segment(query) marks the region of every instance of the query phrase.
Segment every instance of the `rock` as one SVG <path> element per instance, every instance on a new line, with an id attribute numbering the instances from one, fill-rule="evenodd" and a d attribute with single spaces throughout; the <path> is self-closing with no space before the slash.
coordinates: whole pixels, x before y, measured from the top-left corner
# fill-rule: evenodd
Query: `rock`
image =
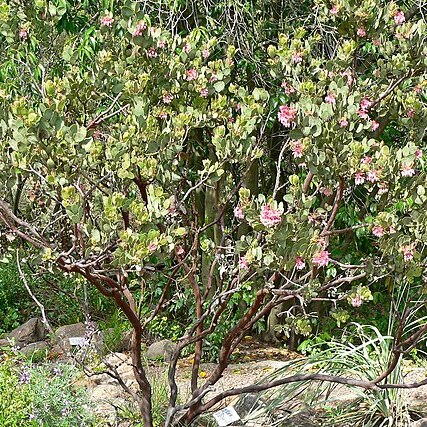
<path id="1" fill-rule="evenodd" d="M 167 362 L 171 360 L 173 354 L 176 348 L 176 344 L 169 340 L 160 340 L 162 341 L 155 342 L 149 346 L 146 353 L 146 357 L 151 360 L 163 360 Z"/>
<path id="2" fill-rule="evenodd" d="M 6 338 L 15 340 L 16 345 L 20 346 L 36 342 L 43 340 L 46 336 L 47 331 L 41 319 L 37 318 L 32 318 L 20 326 L 9 333 Z"/>
<path id="3" fill-rule="evenodd" d="M 427 427 L 427 418 L 421 418 L 421 419 L 416 421 L 411 424 L 411 427 Z"/>
<path id="4" fill-rule="evenodd" d="M 56 339 L 61 349 L 67 352 L 71 352 L 72 348 L 69 339 L 79 337 L 85 337 L 86 329 L 84 323 L 78 323 L 72 324 L 59 327 L 55 332 Z"/>
<path id="5" fill-rule="evenodd" d="M 125 401 L 123 397 L 124 393 L 122 388 L 120 386 L 109 384 L 102 384 L 95 387 L 89 391 L 89 396 L 95 407 L 95 412 L 102 416 L 103 418 L 112 420 L 116 418 L 116 408 L 121 406 Z"/>
<path id="6" fill-rule="evenodd" d="M 11 345 L 10 341 L 6 339 L 0 339 L 0 348 L 3 347 L 10 347 Z"/>
<path id="7" fill-rule="evenodd" d="M 38 341 L 40 342 L 31 343 L 27 345 L 20 349 L 21 352 L 28 356 L 30 356 L 36 352 L 43 351 L 43 350 L 47 352 L 48 346 L 48 344 L 44 341 Z"/>
<path id="8" fill-rule="evenodd" d="M 123 334 L 117 349 L 120 352 L 129 351 L 131 350 L 132 338 L 133 331 L 131 330 L 123 333 Z"/>

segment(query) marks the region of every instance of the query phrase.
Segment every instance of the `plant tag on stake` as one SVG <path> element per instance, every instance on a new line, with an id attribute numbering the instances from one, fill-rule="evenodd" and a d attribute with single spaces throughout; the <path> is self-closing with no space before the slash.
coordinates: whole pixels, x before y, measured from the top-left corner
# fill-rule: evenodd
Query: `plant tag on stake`
<path id="1" fill-rule="evenodd" d="M 240 421 L 240 417 L 232 406 L 230 406 L 223 409 L 212 414 L 214 418 L 218 424 L 219 427 L 222 427 L 227 426 L 236 421 Z"/>
<path id="2" fill-rule="evenodd" d="M 69 344 L 72 346 L 77 346 L 81 347 L 85 346 L 86 342 L 86 339 L 83 337 L 70 337 L 69 340 Z"/>

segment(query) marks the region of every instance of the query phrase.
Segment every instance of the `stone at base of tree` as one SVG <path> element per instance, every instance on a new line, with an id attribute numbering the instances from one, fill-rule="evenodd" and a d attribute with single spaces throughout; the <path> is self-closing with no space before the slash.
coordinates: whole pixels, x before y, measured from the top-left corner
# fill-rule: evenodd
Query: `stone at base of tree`
<path id="1" fill-rule="evenodd" d="M 102 350 L 102 336 L 101 332 L 96 330 L 97 326 L 95 323 L 94 326 L 95 330 L 88 333 L 86 326 L 81 322 L 73 324 L 65 325 L 58 328 L 55 332 L 55 344 L 54 350 L 58 350 L 59 353 L 70 353 L 73 351 L 73 347 L 79 347 L 79 345 L 71 345 L 74 341 L 78 342 L 79 341 L 83 342 L 85 339 L 87 343 L 95 345 L 98 349 L 98 350 Z M 72 339 L 70 343 L 70 338 L 81 338 L 81 340 L 73 340 Z"/>
<path id="2" fill-rule="evenodd" d="M 123 333 L 122 337 L 119 344 L 118 349 L 119 352 L 129 351 L 131 350 L 132 338 L 133 331 L 131 330 Z"/>
<path id="3" fill-rule="evenodd" d="M 427 418 L 421 418 L 420 420 L 414 421 L 411 425 L 411 427 L 427 427 Z"/>
<path id="4" fill-rule="evenodd" d="M 44 351 L 48 352 L 47 351 L 49 347 L 46 341 L 40 341 L 39 342 L 31 343 L 21 348 L 20 351 L 21 352 L 26 355 L 29 356 L 37 352 Z"/>
<path id="5" fill-rule="evenodd" d="M 148 347 L 146 354 L 147 359 L 154 360 L 162 360 L 168 362 L 170 361 L 174 352 L 176 348 L 176 344 L 169 340 L 160 340 L 162 341 L 155 342 Z"/>
<path id="6" fill-rule="evenodd" d="M 26 322 L 13 330 L 6 337 L 6 339 L 14 339 L 16 345 L 21 347 L 28 344 L 36 342 L 41 341 L 46 337 L 47 332 L 45 327 L 41 319 L 37 318 L 31 318 Z"/>

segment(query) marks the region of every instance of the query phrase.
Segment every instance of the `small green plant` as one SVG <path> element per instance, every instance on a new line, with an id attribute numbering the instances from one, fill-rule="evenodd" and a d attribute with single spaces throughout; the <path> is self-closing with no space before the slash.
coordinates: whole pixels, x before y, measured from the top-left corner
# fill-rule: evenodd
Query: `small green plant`
<path id="1" fill-rule="evenodd" d="M 68 364 L 48 365 L 32 365 L 19 354 L 12 352 L 2 354 L 0 361 L 0 426 L 5 427 L 69 427 L 92 426 L 96 425 L 96 419 L 90 412 L 90 403 L 84 390 L 75 386 L 75 382 L 79 374 L 77 369 L 73 366 Z"/>

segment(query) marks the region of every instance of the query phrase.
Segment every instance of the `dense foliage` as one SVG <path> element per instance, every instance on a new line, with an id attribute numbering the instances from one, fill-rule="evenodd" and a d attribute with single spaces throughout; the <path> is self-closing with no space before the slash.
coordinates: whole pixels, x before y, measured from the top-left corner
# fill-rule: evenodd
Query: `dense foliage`
<path id="1" fill-rule="evenodd" d="M 180 420 L 187 424 L 216 402 L 202 403 L 203 393 L 220 378 L 232 353 L 244 335 L 267 316 L 270 337 L 312 334 L 319 318 L 330 317 L 341 327 L 377 292 L 391 297 L 404 292 L 407 298 L 392 306 L 401 319 L 393 352 L 396 358 L 413 347 L 427 329 L 420 324 L 419 334 L 403 334 L 408 309 L 422 312 L 426 270 L 426 199 L 425 132 L 427 120 L 426 24 L 421 6 L 376 0 L 303 3 L 286 6 L 298 17 L 290 26 L 274 2 L 245 2 L 238 12 L 224 2 L 211 9 L 196 2 L 178 6 L 173 2 L 73 2 L 35 0 L 30 6 L 3 0 L 0 5 L 3 62 L 0 69 L 0 211 L 6 260 L 24 252 L 29 264 L 80 276 L 119 306 L 134 328 L 133 358 L 143 398 L 138 398 L 146 427 L 150 425 L 150 388 L 141 366 L 140 339 L 147 326 L 158 323 L 163 309 L 169 307 L 169 316 L 180 320 L 183 331 L 176 356 L 189 345 L 196 347 L 191 385 L 194 401 Z M 218 367 L 203 385 L 198 384 L 198 370 L 204 347 L 216 341 Z M 166 425 L 172 423 L 178 411 L 173 377 L 176 359 L 170 370 L 171 398 Z M 281 312 L 281 325 L 277 326 L 276 312 Z"/>

